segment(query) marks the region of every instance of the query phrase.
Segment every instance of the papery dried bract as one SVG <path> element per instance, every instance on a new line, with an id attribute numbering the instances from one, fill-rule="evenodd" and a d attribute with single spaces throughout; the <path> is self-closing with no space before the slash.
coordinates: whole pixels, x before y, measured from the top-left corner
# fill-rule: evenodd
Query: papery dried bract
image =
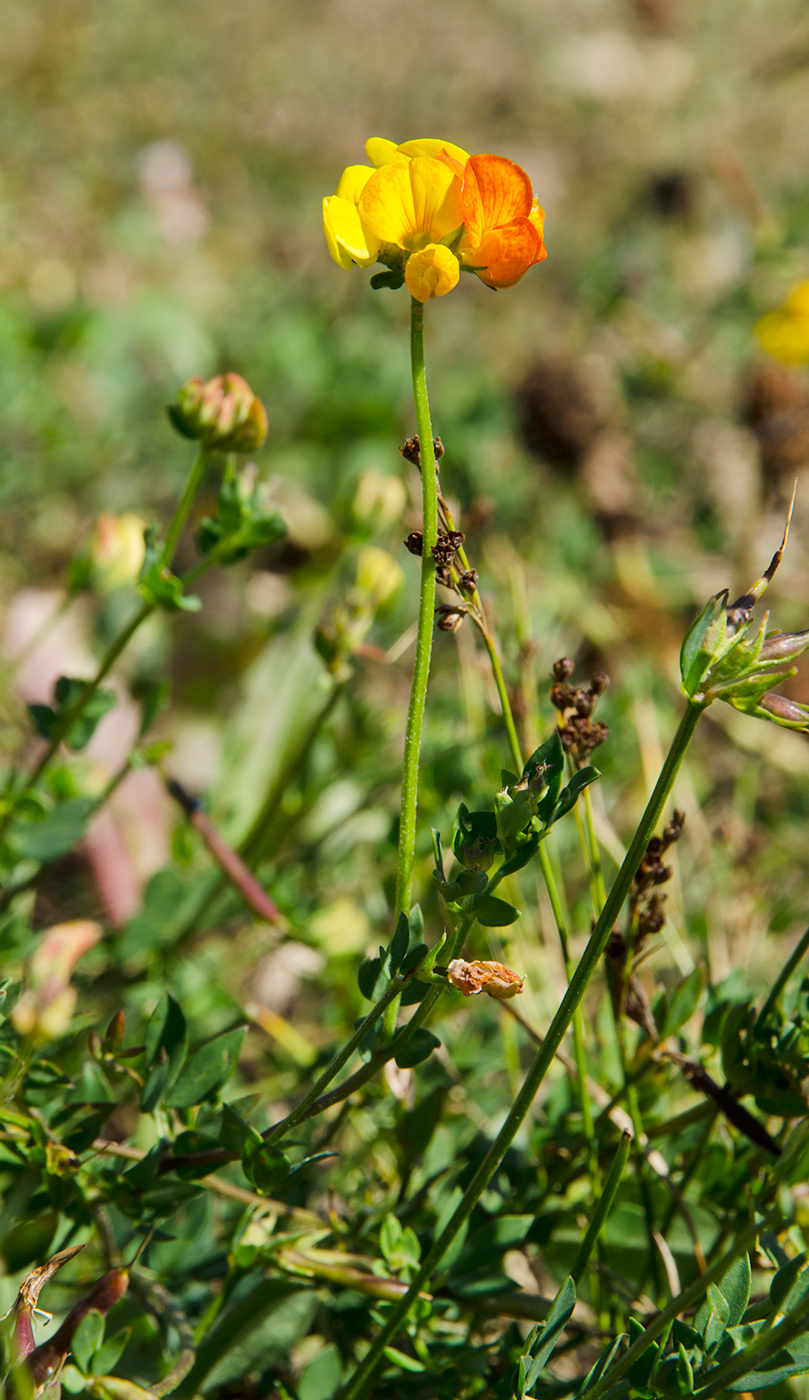
<path id="1" fill-rule="evenodd" d="M 45 932 L 28 964 L 24 990 L 12 1011 L 12 1021 L 19 1033 L 45 1041 L 56 1039 L 69 1029 L 77 997 L 76 989 L 69 984 L 75 964 L 101 937 L 101 927 L 91 920 L 76 920 L 53 926 Z"/>

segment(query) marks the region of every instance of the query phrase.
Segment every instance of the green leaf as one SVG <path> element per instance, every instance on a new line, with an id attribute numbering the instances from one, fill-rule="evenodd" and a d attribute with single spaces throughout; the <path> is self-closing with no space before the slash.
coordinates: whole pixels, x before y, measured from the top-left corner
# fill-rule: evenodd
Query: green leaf
<path id="1" fill-rule="evenodd" d="M 575 1307 L 575 1285 L 569 1274 L 550 1306 L 550 1311 L 532 1349 L 532 1360 L 525 1377 L 526 1387 L 530 1389 L 549 1359 Z"/>
<path id="2" fill-rule="evenodd" d="M 715 656 L 718 648 L 725 638 L 725 612 L 729 593 L 725 590 L 709 599 L 685 636 L 681 649 L 680 662 L 682 689 L 689 698 L 693 698 L 699 688 L 700 682 Z"/>
<path id="3" fill-rule="evenodd" d="M 369 1001 L 376 1002 L 383 996 L 389 985 L 390 979 L 383 969 L 381 957 L 366 958 L 361 964 L 357 974 L 357 981 L 360 992 Z"/>
<path id="4" fill-rule="evenodd" d="M 686 1024 L 696 1010 L 702 993 L 705 978 L 703 968 L 696 966 L 677 986 L 668 998 L 664 1023 L 661 1032 L 661 1040 L 673 1034 Z"/>
<path id="5" fill-rule="evenodd" d="M 173 1088 L 166 1098 L 166 1105 L 171 1108 L 186 1109 L 216 1096 L 228 1081 L 234 1071 L 247 1030 L 246 1025 L 221 1034 L 192 1053 L 189 1057 Z"/>
<path id="6" fill-rule="evenodd" d="M 323 1348 L 304 1370 L 298 1383 L 298 1400 L 332 1400 L 340 1386 L 343 1372 L 342 1358 L 336 1344 L 330 1343 Z"/>
<path id="7" fill-rule="evenodd" d="M 94 1375 L 104 1375 L 113 1370 L 118 1363 L 124 1350 L 131 1333 L 131 1328 L 127 1327 L 116 1333 L 102 1344 L 92 1359 L 91 1368 Z"/>
<path id="8" fill-rule="evenodd" d="M 440 1039 L 424 1027 L 418 1027 L 406 1045 L 395 1056 L 395 1062 L 399 1068 L 408 1068 L 413 1067 L 428 1058 L 441 1043 Z"/>
<path id="9" fill-rule="evenodd" d="M 732 1264 L 720 1281 L 718 1286 L 728 1305 L 728 1326 L 733 1327 L 740 1323 L 749 1303 L 752 1279 L 749 1255 L 745 1253 Z"/>
<path id="10" fill-rule="evenodd" d="M 400 970 L 400 975 L 405 975 L 420 964 L 430 951 L 426 944 L 422 943 L 417 943 L 409 949 L 402 963 Z"/>
<path id="11" fill-rule="evenodd" d="M 519 845 L 515 853 L 501 866 L 498 873 L 502 876 L 509 875 L 523 868 L 532 858 L 536 853 L 539 847 L 541 836 L 537 833 Z"/>
<path id="12" fill-rule="evenodd" d="M 501 899 L 491 895 L 486 895 L 476 898 L 473 908 L 479 923 L 485 927 L 506 927 L 514 923 L 520 916 L 520 911 Z"/>
<path id="13" fill-rule="evenodd" d="M 391 1264 L 392 1257 L 397 1249 L 403 1233 L 403 1228 L 394 1213 L 390 1212 L 384 1217 L 379 1236 L 379 1246 L 386 1263 Z"/>
<path id="14" fill-rule="evenodd" d="M 580 793 L 588 786 L 597 780 L 601 775 L 600 771 L 590 765 L 577 771 L 561 792 L 550 816 L 547 821 L 548 826 L 553 825 L 565 815 L 574 807 Z"/>
<path id="15" fill-rule="evenodd" d="M 729 1323 L 730 1313 L 729 1306 L 722 1292 L 713 1284 L 709 1284 L 707 1291 L 694 1318 L 694 1326 L 702 1338 L 706 1352 L 712 1352 L 721 1340 Z"/>
<path id="16" fill-rule="evenodd" d="M 195 595 L 186 595 L 183 590 L 183 582 L 166 568 L 154 563 L 141 578 L 140 591 L 147 603 L 167 611 L 177 611 L 198 612 L 202 606 L 199 598 Z"/>
<path id="17" fill-rule="evenodd" d="M 114 692 L 98 688 L 86 703 L 81 714 L 72 723 L 66 733 L 62 731 L 67 714 L 77 705 L 87 690 L 90 682 L 86 680 L 60 676 L 55 685 L 53 706 L 35 704 L 29 706 L 29 713 L 37 733 L 49 741 L 60 735 L 68 746 L 75 750 L 82 750 L 91 738 L 99 721 L 118 702 Z"/>
<path id="18" fill-rule="evenodd" d="M 92 1309 L 81 1320 L 73 1336 L 71 1347 L 72 1356 L 77 1366 L 84 1374 L 90 1370 L 90 1364 L 94 1355 L 102 1344 L 105 1327 L 105 1319 L 99 1311 Z"/>
<path id="19" fill-rule="evenodd" d="M 387 271 L 374 274 L 370 280 L 371 287 L 375 290 L 384 289 L 397 290 L 404 285 L 404 277 L 402 273 L 394 270 L 387 270 Z"/>
<path id="20" fill-rule="evenodd" d="M 164 1142 L 160 1141 L 153 1146 L 142 1159 L 126 1169 L 123 1174 L 124 1180 L 135 1189 L 139 1191 L 147 1189 L 155 1183 L 158 1177 L 160 1164 L 164 1155 L 165 1147 Z"/>
<path id="21" fill-rule="evenodd" d="M 36 822 L 16 823 L 12 829 L 13 840 L 18 854 L 21 858 L 47 862 L 62 856 L 80 841 L 85 833 L 88 821 L 96 806 L 95 799 L 88 797 L 72 798 L 61 803 L 49 814 L 41 820 Z"/>
<path id="22" fill-rule="evenodd" d="M 261 1147 L 262 1139 L 260 1133 L 243 1119 L 230 1104 L 224 1104 L 222 1108 L 222 1115 L 219 1139 L 220 1145 L 227 1151 L 242 1156 L 248 1148 L 251 1153 Z"/>
<path id="23" fill-rule="evenodd" d="M 187 1027 L 181 1008 L 171 995 L 166 993 L 155 1009 L 147 1025 L 145 1035 L 145 1051 L 146 1063 L 150 1067 L 141 1096 L 141 1107 L 143 1112 L 151 1112 L 173 1087 L 181 1070 L 187 1049 Z"/>
<path id="24" fill-rule="evenodd" d="M 694 1390 L 694 1381 L 693 1370 L 688 1356 L 682 1343 L 679 1343 L 676 1372 L 682 1395 L 692 1395 Z"/>
<path id="25" fill-rule="evenodd" d="M 290 1164 L 284 1153 L 274 1146 L 263 1143 L 259 1149 L 243 1159 L 242 1166 L 246 1176 L 260 1193 L 267 1194 L 276 1189 L 290 1174 Z"/>

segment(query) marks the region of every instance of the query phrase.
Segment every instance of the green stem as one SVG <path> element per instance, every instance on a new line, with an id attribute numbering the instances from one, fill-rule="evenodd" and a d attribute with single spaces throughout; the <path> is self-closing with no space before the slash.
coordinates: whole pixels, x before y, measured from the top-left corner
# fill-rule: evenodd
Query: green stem
<path id="1" fill-rule="evenodd" d="M 790 978 L 809 948 L 809 927 L 801 938 L 782 969 L 772 988 L 756 1021 L 756 1029 L 765 1023 L 777 1004 L 781 994 Z"/>
<path id="2" fill-rule="evenodd" d="M 495 642 L 487 623 L 480 629 L 489 656 L 491 668 L 501 705 L 503 717 L 512 758 L 518 773 L 521 775 L 524 761 L 513 715 L 509 696 Z"/>
<path id="3" fill-rule="evenodd" d="M 208 462 L 209 452 L 201 446 L 181 498 L 170 523 L 160 558 L 161 567 L 170 567 L 179 538 L 204 475 Z"/>
<path id="4" fill-rule="evenodd" d="M 367 1033 L 372 1029 L 379 1017 L 400 994 L 405 984 L 405 979 L 394 978 L 386 991 L 360 1023 L 352 1037 L 329 1064 L 309 1091 L 293 1111 L 265 1135 L 265 1142 L 272 1142 L 308 1116 L 309 1108 L 350 1059 Z"/>
<path id="5" fill-rule="evenodd" d="M 410 340 L 412 383 L 421 462 L 423 505 L 423 541 L 419 607 L 415 658 L 405 739 L 396 893 L 396 914 L 409 912 L 415 849 L 419 767 L 419 759 L 433 636 L 436 582 L 433 549 L 437 539 L 438 521 L 438 496 L 433 436 L 426 382 L 423 339 L 423 303 L 411 298 Z"/>
<path id="6" fill-rule="evenodd" d="M 474 1174 L 449 1222 L 426 1256 L 406 1295 L 395 1307 L 346 1388 L 342 1400 L 363 1400 L 369 1393 L 386 1348 L 397 1334 L 419 1294 L 471 1213 L 503 1159 L 529 1111 L 544 1077 L 556 1054 L 602 956 L 608 940 L 672 788 L 676 776 L 699 721 L 704 705 L 689 700 L 650 799 L 585 950 L 543 1043 L 502 1127 Z"/>
<path id="7" fill-rule="evenodd" d="M 597 1206 L 581 1245 L 571 1271 L 571 1276 L 575 1284 L 579 1284 L 592 1251 L 600 1235 L 613 1204 L 628 1159 L 632 1138 L 630 1133 L 624 1132 Z"/>

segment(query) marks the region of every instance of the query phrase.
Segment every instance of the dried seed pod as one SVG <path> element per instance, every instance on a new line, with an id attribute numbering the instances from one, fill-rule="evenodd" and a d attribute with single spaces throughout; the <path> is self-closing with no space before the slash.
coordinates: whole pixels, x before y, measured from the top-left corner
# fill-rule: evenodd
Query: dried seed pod
<path id="1" fill-rule="evenodd" d="M 129 1271 L 125 1268 L 117 1268 L 110 1271 L 97 1282 L 86 1296 L 75 1305 L 54 1335 L 29 1354 L 28 1365 L 34 1385 L 38 1388 L 44 1385 L 56 1374 L 70 1351 L 73 1338 L 78 1327 L 89 1312 L 96 1311 L 105 1316 L 126 1293 L 129 1281 Z"/>
<path id="2" fill-rule="evenodd" d="M 423 535 L 421 531 L 412 531 L 404 541 L 405 546 L 412 555 L 421 556 L 423 552 Z"/>

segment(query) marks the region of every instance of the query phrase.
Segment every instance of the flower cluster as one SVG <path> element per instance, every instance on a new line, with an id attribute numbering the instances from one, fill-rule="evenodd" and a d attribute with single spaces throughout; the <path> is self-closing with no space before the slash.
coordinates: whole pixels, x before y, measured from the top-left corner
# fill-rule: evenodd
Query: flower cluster
<path id="1" fill-rule="evenodd" d="M 779 311 L 769 313 L 759 320 L 755 328 L 757 337 L 765 351 L 786 364 L 799 364 L 809 362 L 809 281 L 804 281 L 793 288 Z"/>
<path id="2" fill-rule="evenodd" d="M 433 138 L 400 144 L 374 137 L 365 144 L 371 165 L 348 166 L 341 177 L 334 195 L 323 199 L 324 229 L 331 257 L 343 268 L 381 263 L 390 270 L 373 278 L 373 285 L 396 287 L 405 284 L 413 297 L 422 302 L 450 291 L 457 285 L 461 271 L 473 272 L 494 289 L 513 287 L 531 266 L 547 257 L 543 236 L 544 214 L 533 194 L 530 179 L 516 163 L 494 154 L 469 155 L 457 146 Z"/>

